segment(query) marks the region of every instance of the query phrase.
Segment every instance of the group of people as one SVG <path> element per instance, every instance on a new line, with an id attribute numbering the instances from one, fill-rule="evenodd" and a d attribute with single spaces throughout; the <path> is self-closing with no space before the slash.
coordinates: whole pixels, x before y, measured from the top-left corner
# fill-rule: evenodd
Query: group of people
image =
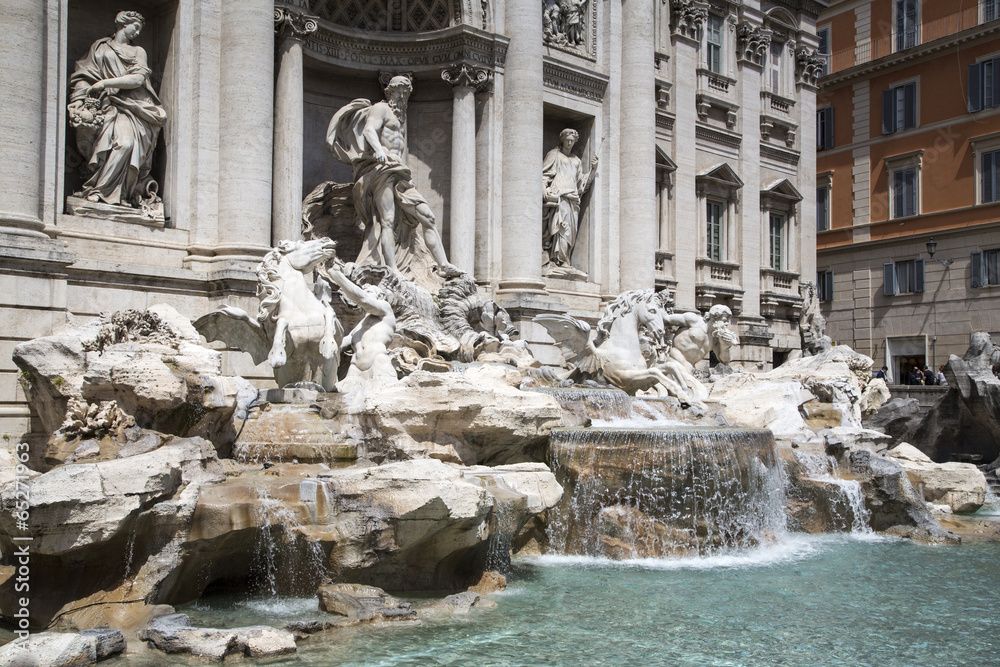
<path id="1" fill-rule="evenodd" d="M 934 385 L 945 386 L 949 385 L 947 379 L 943 371 L 945 365 L 941 365 L 936 373 L 927 365 L 921 370 L 918 364 L 914 364 L 908 373 L 904 372 L 902 375 L 900 384 L 909 385 L 915 385 L 932 386 Z M 880 378 L 889 383 L 890 379 L 887 365 L 880 369 L 873 374 L 873 378 Z M 905 369 L 908 364 L 904 363 L 900 368 Z"/>

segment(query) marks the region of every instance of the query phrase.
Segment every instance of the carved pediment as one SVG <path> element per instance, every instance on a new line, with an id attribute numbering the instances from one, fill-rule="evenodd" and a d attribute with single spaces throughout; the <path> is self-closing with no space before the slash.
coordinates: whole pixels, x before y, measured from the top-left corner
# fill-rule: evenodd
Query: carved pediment
<path id="1" fill-rule="evenodd" d="M 826 62 L 826 57 L 814 50 L 803 46 L 795 50 L 796 72 L 796 78 L 797 82 L 813 86 L 817 85 L 819 77 L 823 75 Z"/>
<path id="2" fill-rule="evenodd" d="M 720 163 L 696 175 L 696 181 L 710 182 L 736 189 L 742 188 L 744 184 L 742 180 L 729 164 L 725 163 Z"/>
<path id="3" fill-rule="evenodd" d="M 772 32 L 760 26 L 755 26 L 747 22 L 741 22 L 737 28 L 738 60 L 742 62 L 749 62 L 762 67 L 772 36 Z"/>
<path id="4" fill-rule="evenodd" d="M 671 0 L 671 28 L 673 33 L 693 39 L 697 39 L 698 32 L 707 19 L 709 4 L 701 0 Z"/>

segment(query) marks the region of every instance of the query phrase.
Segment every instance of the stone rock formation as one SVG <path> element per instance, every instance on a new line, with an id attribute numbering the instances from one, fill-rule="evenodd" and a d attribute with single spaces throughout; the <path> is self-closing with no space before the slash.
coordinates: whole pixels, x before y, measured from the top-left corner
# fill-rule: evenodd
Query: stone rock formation
<path id="1" fill-rule="evenodd" d="M 343 616 L 352 622 L 416 620 L 417 614 L 411 604 L 387 594 L 379 587 L 354 584 L 323 584 L 318 590 L 319 606 L 322 611 Z"/>
<path id="2" fill-rule="evenodd" d="M 0 648 L 0 665 L 15 667 L 43 666 L 48 667 L 75 667 L 94 664 L 124 652 L 126 644 L 122 631 L 115 629 L 96 629 L 75 633 L 45 632 L 31 634 L 25 641 L 13 641 Z"/>
<path id="3" fill-rule="evenodd" d="M 46 433 L 53 434 L 45 445 L 32 448 L 32 461 L 52 465 L 61 463 L 86 439 L 107 436 L 100 450 L 112 458 L 126 427 L 133 423 L 140 427 L 182 437 L 199 436 L 210 439 L 223 454 L 227 451 L 235 434 L 232 420 L 240 405 L 245 405 L 256 397 L 256 390 L 242 378 L 222 376 L 220 353 L 201 346 L 199 336 L 188 320 L 166 305 L 156 305 L 145 311 L 120 311 L 68 331 L 18 344 L 13 353 L 28 400 Z"/>
<path id="4" fill-rule="evenodd" d="M 212 661 L 221 661 L 229 655 L 241 655 L 254 658 L 275 658 L 296 653 L 295 637 L 291 631 L 264 626 L 253 626 L 230 629 L 217 629 L 192 627 L 187 614 L 172 614 L 156 618 L 140 632 L 140 637 L 154 647 L 168 654 L 188 654 Z"/>
<path id="5" fill-rule="evenodd" d="M 978 510 L 984 503 L 987 491 L 986 475 L 973 464 L 952 462 L 935 463 L 925 454 L 908 443 L 902 443 L 887 452 L 904 468 L 913 486 L 922 492 L 923 497 L 926 501 L 947 505 L 954 513 L 969 513 Z"/>
<path id="6" fill-rule="evenodd" d="M 950 389 L 938 403 L 925 412 L 918 411 L 912 404 L 903 406 L 893 401 L 878 414 L 871 417 L 871 426 L 880 428 L 899 442 L 909 442 L 935 461 L 944 462 L 961 458 L 986 464 L 1000 457 L 1000 382 L 995 373 L 1000 367 L 1000 351 L 987 332 L 976 332 L 971 335 L 969 349 L 963 357 L 951 356 L 943 369 Z"/>

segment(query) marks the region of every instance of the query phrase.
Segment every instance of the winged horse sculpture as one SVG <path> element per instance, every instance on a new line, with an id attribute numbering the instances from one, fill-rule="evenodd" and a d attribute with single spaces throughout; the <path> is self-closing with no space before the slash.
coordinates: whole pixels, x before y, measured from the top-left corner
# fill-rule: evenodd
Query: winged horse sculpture
<path id="1" fill-rule="evenodd" d="M 660 394 L 672 395 L 689 403 L 688 393 L 678 381 L 659 368 L 649 366 L 640 346 L 640 326 L 661 341 L 665 332 L 663 317 L 666 314 L 653 289 L 625 291 L 607 306 L 603 316 L 598 323 L 596 336 L 591 340 L 591 326 L 585 322 L 565 315 L 547 314 L 536 316 L 534 320 L 545 328 L 560 348 L 566 361 L 575 367 L 564 377 L 575 380 L 593 379 L 606 382 L 633 395 L 638 391 L 654 389 Z"/>
<path id="2" fill-rule="evenodd" d="M 300 382 L 314 382 L 330 392 L 334 390 L 340 361 L 343 329 L 331 305 L 331 286 L 323 279 L 312 286 L 307 278 L 319 266 L 335 256 L 336 242 L 326 238 L 308 240 L 282 241 L 266 255 L 257 270 L 260 305 L 256 318 L 237 307 L 223 306 L 195 321 L 193 326 L 210 341 L 220 340 L 230 347 L 250 353 L 256 365 L 267 361 L 273 369 L 276 382 L 281 387 Z"/>

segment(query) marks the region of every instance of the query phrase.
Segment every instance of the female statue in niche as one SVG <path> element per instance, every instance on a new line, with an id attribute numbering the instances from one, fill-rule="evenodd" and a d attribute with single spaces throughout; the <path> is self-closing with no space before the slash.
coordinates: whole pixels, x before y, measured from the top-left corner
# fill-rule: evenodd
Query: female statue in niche
<path id="1" fill-rule="evenodd" d="M 572 150 L 579 138 L 578 131 L 568 128 L 560 133 L 561 145 L 548 152 L 543 161 L 544 199 L 544 223 L 543 246 L 547 256 L 547 263 L 569 267 L 579 225 L 581 199 L 590 187 L 596 175 L 597 157 L 592 157 L 590 170 L 585 172 L 580 158 L 572 154 Z"/>
<path id="2" fill-rule="evenodd" d="M 166 119 L 166 112 L 150 82 L 150 71 L 144 49 L 131 43 L 143 28 L 144 18 L 136 11 L 122 11 L 115 18 L 116 30 L 113 36 L 100 39 L 91 46 L 87 55 L 77 62 L 70 80 L 69 122 L 76 130 L 77 146 L 87 162 L 88 177 L 79 195 L 90 202 L 141 208 L 146 217 L 162 217 L 162 205 L 156 206 L 161 200 L 157 195 L 158 185 L 150 176 L 153 153 L 159 131 Z"/>

